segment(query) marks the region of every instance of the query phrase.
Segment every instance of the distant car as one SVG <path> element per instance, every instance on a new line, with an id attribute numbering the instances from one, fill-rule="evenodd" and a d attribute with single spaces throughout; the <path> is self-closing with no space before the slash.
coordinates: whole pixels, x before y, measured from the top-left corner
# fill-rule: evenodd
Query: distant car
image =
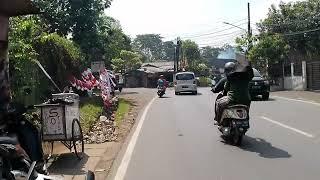
<path id="1" fill-rule="evenodd" d="M 264 78 L 259 72 L 257 69 L 253 68 L 254 76 L 252 80 L 249 84 L 250 95 L 253 97 L 255 97 L 259 95 L 262 95 L 262 99 L 264 100 L 268 100 L 269 98 L 270 90 L 270 86 L 269 81 Z"/>
<path id="2" fill-rule="evenodd" d="M 178 95 L 181 93 L 186 92 L 190 92 L 195 95 L 197 94 L 197 82 L 195 76 L 196 75 L 192 72 L 180 72 L 182 73 L 178 73 L 175 75 L 174 82 L 175 94 Z"/>

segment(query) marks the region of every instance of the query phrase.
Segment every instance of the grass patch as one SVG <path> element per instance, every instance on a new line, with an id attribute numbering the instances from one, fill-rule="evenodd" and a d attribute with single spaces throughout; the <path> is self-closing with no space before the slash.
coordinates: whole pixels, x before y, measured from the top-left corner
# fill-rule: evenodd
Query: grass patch
<path id="1" fill-rule="evenodd" d="M 119 105 L 115 115 L 115 121 L 118 127 L 120 125 L 123 120 L 125 116 L 129 111 L 131 104 L 130 102 L 124 99 L 120 98 L 119 101 Z"/>
<path id="2" fill-rule="evenodd" d="M 89 97 L 87 98 L 82 98 L 80 102 L 80 107 L 81 123 L 82 129 L 84 134 L 88 132 L 93 125 L 94 125 L 101 114 L 102 114 L 103 110 L 103 103 L 101 97 L 93 97 L 89 98 Z"/>

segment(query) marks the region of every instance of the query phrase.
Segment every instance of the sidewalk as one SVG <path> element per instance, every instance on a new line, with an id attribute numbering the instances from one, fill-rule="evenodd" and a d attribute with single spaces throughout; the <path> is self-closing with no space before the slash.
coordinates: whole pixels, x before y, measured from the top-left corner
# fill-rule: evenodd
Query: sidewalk
<path id="1" fill-rule="evenodd" d="M 320 103 L 320 92 L 304 91 L 279 91 L 277 92 L 273 92 L 271 93 L 271 97 L 273 96 L 277 96 L 287 98 L 299 100 L 308 101 L 316 103 Z"/>
<path id="2" fill-rule="evenodd" d="M 98 164 L 100 160 L 106 158 L 115 156 L 117 153 L 116 149 L 120 146 L 118 142 L 107 142 L 109 143 L 97 144 L 85 144 L 85 154 L 82 160 L 79 161 L 75 155 L 71 153 L 65 148 L 64 151 L 60 151 L 59 154 L 49 168 L 50 174 L 59 175 L 63 175 L 65 180 L 84 180 L 85 175 L 88 170 L 95 171 L 107 171 L 107 169 L 97 169 Z M 104 164 L 107 166 L 111 166 L 112 162 Z"/>
<path id="3" fill-rule="evenodd" d="M 155 93 L 153 89 L 145 89 L 141 88 L 137 89 L 125 89 L 118 97 L 128 99 L 134 103 L 129 113 L 125 118 L 118 129 L 116 131 L 119 138 L 114 142 L 108 142 L 101 144 L 85 144 L 85 155 L 81 161 L 78 160 L 76 156 L 61 145 L 56 145 L 55 147 L 54 154 L 59 154 L 50 166 L 49 169 L 50 174 L 59 175 L 63 175 L 65 180 L 84 180 L 85 175 L 88 170 L 95 172 L 95 180 L 101 180 L 106 179 L 112 166 L 113 162 L 121 149 L 122 145 L 135 122 L 135 118 L 136 119 L 141 110 L 143 110 L 147 103 L 154 97 Z"/>

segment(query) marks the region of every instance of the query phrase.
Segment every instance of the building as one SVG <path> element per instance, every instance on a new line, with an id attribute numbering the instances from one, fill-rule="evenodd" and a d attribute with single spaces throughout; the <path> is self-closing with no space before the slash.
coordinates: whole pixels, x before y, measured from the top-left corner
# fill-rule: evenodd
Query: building
<path id="1" fill-rule="evenodd" d="M 153 88 L 157 87 L 157 81 L 160 75 L 164 75 L 167 81 L 171 82 L 173 81 L 174 69 L 174 62 L 172 61 L 157 61 L 155 62 L 143 63 L 141 67 L 138 69 L 127 73 L 125 77 L 125 86 L 130 88 L 134 87 L 138 87 Z"/>

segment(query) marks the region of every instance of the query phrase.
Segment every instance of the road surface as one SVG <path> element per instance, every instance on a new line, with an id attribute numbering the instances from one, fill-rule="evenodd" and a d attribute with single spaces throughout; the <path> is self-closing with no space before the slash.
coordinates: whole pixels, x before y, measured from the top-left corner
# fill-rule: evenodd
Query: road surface
<path id="1" fill-rule="evenodd" d="M 272 180 L 310 180 L 320 179 L 320 104 L 312 104 L 286 99 L 276 98 L 269 101 L 256 101 L 252 103 L 251 114 L 251 127 L 243 141 L 242 147 L 235 147 L 223 142 L 217 129 L 212 122 L 214 115 L 213 111 L 215 95 L 206 88 L 200 88 L 198 96 L 188 95 L 175 96 L 173 91 L 169 89 L 164 99 L 156 98 L 145 115 L 144 121 L 137 128 L 124 155 L 124 159 L 115 173 L 115 179 L 138 180 Z"/>

